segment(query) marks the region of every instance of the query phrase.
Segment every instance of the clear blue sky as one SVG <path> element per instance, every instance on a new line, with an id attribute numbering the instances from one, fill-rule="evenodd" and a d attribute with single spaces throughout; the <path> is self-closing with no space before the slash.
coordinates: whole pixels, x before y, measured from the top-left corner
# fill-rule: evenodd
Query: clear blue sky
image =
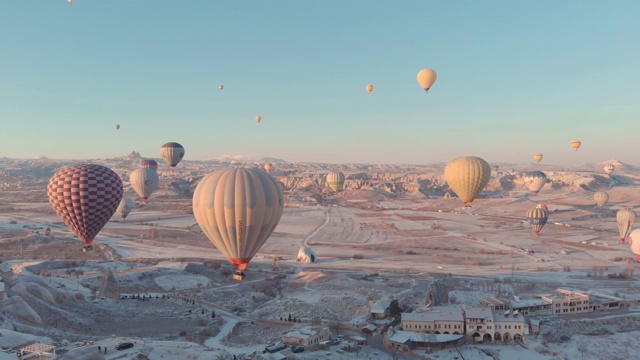
<path id="1" fill-rule="evenodd" d="M 64 0 L 4 0 L 0 2 L 0 156 L 27 158 L 42 155 L 52 158 L 100 158 L 120 156 L 134 150 L 150 157 L 159 157 L 159 146 L 168 141 L 180 142 L 186 149 L 185 159 L 198 160 L 229 154 L 272 156 L 290 161 L 396 163 L 429 163 L 466 155 L 480 156 L 491 162 L 532 163 L 532 153 L 544 153 L 543 163 L 564 164 L 618 160 L 640 165 L 640 1 L 461 1 L 289 0 L 257 1 L 77 0 L 71 5 Z M 416 83 L 416 72 L 425 67 L 436 69 L 438 80 L 428 95 Z M 569 146 L 572 139 L 580 139 L 584 146 L 576 153 Z M 371 95 L 364 90 L 368 82 L 376 87 Z M 253 118 L 263 116 L 260 125 Z"/>

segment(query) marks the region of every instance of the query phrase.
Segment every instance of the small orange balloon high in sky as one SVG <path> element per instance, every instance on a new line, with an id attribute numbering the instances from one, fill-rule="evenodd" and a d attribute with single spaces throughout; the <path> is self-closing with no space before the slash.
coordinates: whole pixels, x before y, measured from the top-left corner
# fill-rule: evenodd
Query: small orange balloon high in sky
<path id="1" fill-rule="evenodd" d="M 419 84 L 425 91 L 426 92 L 428 92 L 435 82 L 437 78 L 437 74 L 434 70 L 429 68 L 425 68 L 425 69 L 420 70 L 417 75 L 417 80 Z"/>
<path id="2" fill-rule="evenodd" d="M 371 93 L 373 91 L 374 87 L 372 84 L 368 84 L 366 87 L 366 91 L 369 93 Z"/>
<path id="3" fill-rule="evenodd" d="M 534 160 L 538 163 L 542 160 L 543 156 L 541 153 L 537 153 L 533 155 Z"/>
<path id="4" fill-rule="evenodd" d="M 577 151 L 579 147 L 580 149 L 581 144 L 581 141 L 579 140 L 575 140 L 571 142 L 571 147 L 575 149 Z"/>
<path id="5" fill-rule="evenodd" d="M 219 90 L 223 90 L 224 86 L 225 85 L 220 84 L 222 85 L 217 86 L 219 87 Z"/>
<path id="6" fill-rule="evenodd" d="M 255 119 L 258 123 L 260 123 L 262 119 L 262 117 L 260 116 L 256 116 Z"/>

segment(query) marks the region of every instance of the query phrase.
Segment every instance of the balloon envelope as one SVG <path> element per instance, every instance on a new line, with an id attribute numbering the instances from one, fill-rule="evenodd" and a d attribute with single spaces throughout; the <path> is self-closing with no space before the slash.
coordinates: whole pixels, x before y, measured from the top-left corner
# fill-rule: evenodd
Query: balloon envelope
<path id="1" fill-rule="evenodd" d="M 535 207 L 540 208 L 541 208 L 548 212 L 549 212 L 549 210 L 546 204 L 542 203 L 539 204 Z"/>
<path id="2" fill-rule="evenodd" d="M 341 172 L 331 172 L 327 174 L 326 180 L 327 184 L 333 191 L 338 192 L 344 189 L 345 175 Z"/>
<path id="3" fill-rule="evenodd" d="M 119 130 L 120 129 L 120 125 L 116 125 L 116 130 Z"/>
<path id="4" fill-rule="evenodd" d="M 609 197 L 608 193 L 603 191 L 599 191 L 594 194 L 594 199 L 597 205 L 601 207 L 605 206 L 608 201 Z"/>
<path id="5" fill-rule="evenodd" d="M 526 217 L 528 221 L 531 225 L 535 232 L 535 235 L 538 235 L 542 228 L 546 223 L 548 219 L 548 212 L 544 209 L 540 207 L 535 207 L 537 208 L 532 209 L 527 212 Z"/>
<path id="6" fill-rule="evenodd" d="M 537 194 L 543 188 L 547 181 L 547 176 L 541 171 L 530 171 L 524 173 L 523 178 L 524 182 L 528 189 Z"/>
<path id="7" fill-rule="evenodd" d="M 271 176 L 262 171 L 243 168 L 217 171 L 204 177 L 196 187 L 193 197 L 193 211 L 197 222 L 205 234 L 219 251 L 239 270 L 244 270 L 275 229 L 282 215 L 284 202 L 283 195 L 279 185 Z"/>
<path id="8" fill-rule="evenodd" d="M 113 215 L 121 200 L 123 193 L 123 185 L 119 176 L 109 168 L 93 164 L 70 165 L 57 171 L 49 181 L 47 189 L 48 197 L 53 209 L 66 225 L 87 245 L 92 243 L 95 237 Z"/>
<path id="9" fill-rule="evenodd" d="M 629 244 L 633 253 L 635 254 L 638 262 L 640 262 L 640 229 L 634 229 L 629 235 Z"/>
<path id="10" fill-rule="evenodd" d="M 122 198 L 118 207 L 115 212 L 120 215 L 123 219 L 125 219 L 134 207 L 135 203 L 132 199 L 128 198 Z"/>
<path id="11" fill-rule="evenodd" d="M 155 160 L 149 159 L 142 159 L 140 163 L 140 167 L 143 168 L 150 168 L 154 170 L 157 170 L 158 166 L 158 164 Z"/>
<path id="12" fill-rule="evenodd" d="M 271 172 L 273 168 L 273 164 L 269 162 L 264 164 L 264 168 L 267 173 L 270 173 Z"/>
<path id="13" fill-rule="evenodd" d="M 612 164 L 606 164 L 603 169 L 606 174 L 609 175 L 615 170 L 615 166 Z"/>
<path id="14" fill-rule="evenodd" d="M 262 117 L 260 116 L 256 116 L 255 119 L 259 124 L 262 119 Z"/>
<path id="15" fill-rule="evenodd" d="M 627 209 L 617 211 L 616 218 L 619 230 L 620 238 L 620 242 L 624 243 L 626 238 L 628 237 L 635 220 L 636 215 L 634 211 Z"/>
<path id="16" fill-rule="evenodd" d="M 131 173 L 130 178 L 130 183 L 135 192 L 146 202 L 148 198 L 159 186 L 159 178 L 157 172 L 151 168 L 138 168 Z"/>
<path id="17" fill-rule="evenodd" d="M 224 86 L 225 85 L 220 84 L 222 85 L 219 85 L 219 90 L 223 90 Z"/>
<path id="18" fill-rule="evenodd" d="M 572 148 L 573 148 L 577 151 L 578 149 L 581 145 L 581 141 L 577 140 L 575 140 L 571 142 L 571 144 Z"/>
<path id="19" fill-rule="evenodd" d="M 373 91 L 374 87 L 372 84 L 368 84 L 366 87 L 366 91 L 369 93 L 371 93 Z"/>
<path id="20" fill-rule="evenodd" d="M 469 205 L 475 198 L 486 186 L 491 176 L 491 170 L 489 164 L 484 160 L 478 157 L 470 156 L 463 156 L 455 159 L 448 163 L 444 171 L 444 177 L 449 186 L 465 204 Z"/>
<path id="21" fill-rule="evenodd" d="M 165 162 L 171 167 L 175 167 L 183 158 L 185 154 L 184 147 L 178 143 L 174 142 L 170 142 L 163 144 L 160 150 L 161 155 Z"/>
<path id="22" fill-rule="evenodd" d="M 425 91 L 426 92 L 428 92 L 435 82 L 437 78 L 437 74 L 436 73 L 433 69 L 426 68 L 421 70 L 420 70 L 417 75 L 417 80 L 419 84 Z"/>
<path id="23" fill-rule="evenodd" d="M 543 159 L 543 155 L 539 153 L 533 155 L 534 160 L 538 163 Z"/>

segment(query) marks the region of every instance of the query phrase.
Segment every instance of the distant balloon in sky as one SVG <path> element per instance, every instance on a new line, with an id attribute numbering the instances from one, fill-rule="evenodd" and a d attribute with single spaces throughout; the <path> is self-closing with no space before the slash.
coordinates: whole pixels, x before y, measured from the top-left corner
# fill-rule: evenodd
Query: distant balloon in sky
<path id="1" fill-rule="evenodd" d="M 154 170 L 157 170 L 158 166 L 158 164 L 155 160 L 149 159 L 141 159 L 140 166 L 142 168 L 150 168 Z"/>
<path id="2" fill-rule="evenodd" d="M 159 179 L 158 175 L 156 171 L 150 168 L 138 168 L 131 173 L 130 178 L 130 183 L 135 192 L 142 198 L 144 202 L 147 202 L 148 198 L 155 190 L 159 188 Z"/>
<path id="3" fill-rule="evenodd" d="M 184 147 L 178 143 L 174 142 L 169 142 L 164 144 L 163 144 L 160 150 L 161 156 L 170 167 L 174 167 L 183 159 L 185 152 Z"/>
<path id="4" fill-rule="evenodd" d="M 275 229 L 282 215 L 284 204 L 284 198 L 280 187 L 276 180 L 268 174 L 262 171 L 244 168 L 236 168 L 227 170 L 220 170 L 205 176 L 197 185 L 194 192 L 192 206 L 195 219 L 205 234 L 213 244 L 236 268 L 234 279 L 241 280 L 244 276 L 243 270 L 264 244 Z"/>
<path id="5" fill-rule="evenodd" d="M 116 211 L 123 219 L 125 219 L 134 207 L 135 203 L 132 199 L 123 197 Z"/>
<path id="6" fill-rule="evenodd" d="M 537 207 L 532 209 L 527 212 L 526 217 L 535 232 L 535 235 L 538 236 L 540 231 L 546 223 L 548 219 L 548 211 L 540 207 Z"/>
<path id="7" fill-rule="evenodd" d="M 606 164 L 604 167 L 604 172 L 608 175 L 612 174 L 614 172 L 615 168 L 616 167 L 612 164 Z"/>
<path id="8" fill-rule="evenodd" d="M 594 194 L 594 199 L 596 203 L 599 207 L 601 207 L 605 206 L 608 201 L 609 197 L 609 193 L 603 191 L 599 191 Z"/>
<path id="9" fill-rule="evenodd" d="M 366 90 L 369 94 L 370 93 L 373 91 L 374 87 L 372 84 L 368 84 L 367 86 L 366 84 Z"/>
<path id="10" fill-rule="evenodd" d="M 264 164 L 264 168 L 267 173 L 270 173 L 271 172 L 273 168 L 273 164 L 269 162 Z"/>
<path id="11" fill-rule="evenodd" d="M 419 84 L 425 91 L 426 92 L 428 92 L 435 82 L 437 78 L 437 74 L 436 73 L 433 69 L 426 68 L 421 70 L 420 70 L 417 75 L 417 80 Z"/>
<path id="12" fill-rule="evenodd" d="M 530 171 L 524 173 L 523 178 L 524 182 L 528 189 L 532 191 L 533 193 L 537 195 L 539 191 L 543 188 L 547 181 L 547 176 L 541 171 Z"/>
<path id="13" fill-rule="evenodd" d="M 620 235 L 620 243 L 624 243 L 626 238 L 628 237 L 635 220 L 636 215 L 634 211 L 628 209 L 624 209 L 617 212 L 616 217 Z"/>
<path id="14" fill-rule="evenodd" d="M 47 189 L 48 197 L 53 209 L 62 220 L 86 245 L 82 250 L 88 250 L 90 245 L 99 232 L 114 214 L 123 196 L 123 185 L 119 176 L 109 168 L 93 164 L 79 164 L 65 167 L 57 171 L 50 179 Z"/>
<path id="15" fill-rule="evenodd" d="M 540 163 L 540 162 L 543 158 L 543 154 L 539 153 L 533 155 L 534 160 L 538 163 Z"/>
<path id="16" fill-rule="evenodd" d="M 116 130 L 119 130 L 120 129 L 120 125 L 116 125 Z"/>
<path id="17" fill-rule="evenodd" d="M 217 86 L 219 87 L 219 90 L 223 90 L 224 89 L 224 85 L 220 84 L 222 85 Z"/>
<path id="18" fill-rule="evenodd" d="M 571 147 L 575 149 L 576 151 L 580 148 L 581 144 L 581 141 L 577 140 L 575 140 L 571 142 Z"/>
<path id="19" fill-rule="evenodd" d="M 72 4 L 74 1 L 75 0 L 67 0 L 69 4 Z"/>
<path id="20" fill-rule="evenodd" d="M 475 198 L 477 194 L 481 192 L 486 186 L 489 181 L 491 174 L 491 169 L 488 163 L 484 160 L 478 157 L 470 156 L 463 156 L 455 159 L 448 163 L 444 171 L 444 177 L 449 186 L 466 205 L 470 205 Z"/>
<path id="21" fill-rule="evenodd" d="M 262 119 L 262 117 L 260 116 L 256 116 L 255 119 L 259 124 Z"/>

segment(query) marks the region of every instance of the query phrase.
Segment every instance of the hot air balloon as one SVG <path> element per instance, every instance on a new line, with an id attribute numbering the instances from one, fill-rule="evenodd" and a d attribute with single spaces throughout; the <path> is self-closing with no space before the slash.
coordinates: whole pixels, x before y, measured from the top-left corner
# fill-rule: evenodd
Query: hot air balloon
<path id="1" fill-rule="evenodd" d="M 160 150 L 161 156 L 170 167 L 174 167 L 183 159 L 185 152 L 184 147 L 178 143 L 174 142 L 169 142 L 164 144 L 163 144 Z"/>
<path id="2" fill-rule="evenodd" d="M 116 130 L 119 130 L 120 129 L 120 125 L 118 125 L 120 124 L 116 125 Z"/>
<path id="3" fill-rule="evenodd" d="M 343 190 L 344 186 L 345 179 L 345 175 L 341 172 L 329 172 L 326 177 L 326 180 L 327 184 L 330 188 L 336 192 Z"/>
<path id="4" fill-rule="evenodd" d="M 526 217 L 535 232 L 535 235 L 538 236 L 542 228 L 546 223 L 548 219 L 548 212 L 544 209 L 540 207 L 537 207 L 532 209 L 527 212 Z"/>
<path id="5" fill-rule="evenodd" d="M 142 198 L 144 202 L 147 202 L 148 198 L 159 186 L 159 179 L 158 175 L 156 171 L 150 168 L 138 168 L 131 173 L 130 178 L 130 183 L 135 192 Z"/>
<path id="6" fill-rule="evenodd" d="M 273 168 L 273 164 L 269 162 L 264 164 L 264 168 L 267 173 L 270 173 L 271 172 Z"/>
<path id="7" fill-rule="evenodd" d="M 234 279 L 240 280 L 244 278 L 244 271 L 251 260 L 260 249 L 274 230 L 280 220 L 283 210 L 284 201 L 282 192 L 276 180 L 265 172 L 246 168 L 236 168 L 217 171 L 204 177 L 196 187 L 193 197 L 193 212 L 197 222 L 205 234 L 213 244 L 236 268 Z"/>
<path id="8" fill-rule="evenodd" d="M 255 119 L 258 123 L 260 123 L 262 119 L 262 117 L 260 116 L 256 116 Z"/>
<path id="9" fill-rule="evenodd" d="M 117 213 L 124 219 L 125 219 L 134 207 L 135 203 L 132 199 L 128 198 L 122 198 L 119 205 L 116 210 L 116 214 Z"/>
<path id="10" fill-rule="evenodd" d="M 91 244 L 96 236 L 113 215 L 120 202 L 123 195 L 123 185 L 119 176 L 109 168 L 93 164 L 79 164 L 65 167 L 57 171 L 50 180 L 47 187 L 48 197 L 53 209 L 62 220 L 85 244 L 83 251 L 92 250 Z"/>
<path id="11" fill-rule="evenodd" d="M 637 261 L 640 262 L 640 229 L 634 229 L 629 235 L 629 243 L 632 251 L 636 256 Z"/>
<path id="12" fill-rule="evenodd" d="M 158 166 L 158 164 L 155 160 L 149 159 L 141 159 L 140 166 L 140 168 L 150 168 L 154 170 L 157 170 Z"/>
<path id="13" fill-rule="evenodd" d="M 616 217 L 620 235 L 620 243 L 624 243 L 626 239 L 630 232 L 635 220 L 636 215 L 634 211 L 628 209 L 624 209 L 617 212 Z"/>
<path id="14" fill-rule="evenodd" d="M 219 87 L 219 90 L 223 90 L 224 86 L 225 85 L 220 84 L 222 85 L 217 86 Z"/>
<path id="15" fill-rule="evenodd" d="M 374 86 L 372 84 L 368 84 L 367 86 L 366 84 L 366 90 L 369 94 L 370 93 L 373 91 Z"/>
<path id="16" fill-rule="evenodd" d="M 74 1 L 75 0 L 67 0 L 69 4 L 72 4 Z"/>
<path id="17" fill-rule="evenodd" d="M 615 170 L 615 166 L 612 164 L 606 164 L 604 167 L 604 172 L 608 175 L 613 174 L 611 173 Z"/>
<path id="18" fill-rule="evenodd" d="M 419 84 L 425 91 L 426 92 L 428 92 L 435 82 L 437 78 L 437 74 L 436 73 L 433 69 L 426 68 L 421 70 L 420 70 L 417 75 L 417 80 Z"/>
<path id="19" fill-rule="evenodd" d="M 543 155 L 541 153 L 537 153 L 533 155 L 534 160 L 538 163 L 543 159 Z"/>
<path id="20" fill-rule="evenodd" d="M 530 171 L 523 174 L 523 179 L 527 188 L 537 195 L 539 191 L 543 188 L 547 181 L 547 176 L 541 171 Z"/>
<path id="21" fill-rule="evenodd" d="M 483 190 L 487 184 L 490 178 L 491 170 L 489 164 L 484 160 L 478 157 L 470 156 L 464 156 L 453 160 L 445 166 L 444 175 L 445 179 L 449 186 L 468 207 L 477 195 Z"/>
<path id="22" fill-rule="evenodd" d="M 571 147 L 575 149 L 577 151 L 578 149 L 581 145 L 581 141 L 577 140 L 575 140 L 571 142 Z"/>
<path id="23" fill-rule="evenodd" d="M 499 167 L 498 165 L 494 165 L 493 168 L 494 173 L 495 171 L 496 176 L 500 175 L 498 173 Z"/>
<path id="24" fill-rule="evenodd" d="M 542 203 L 539 204 L 535 207 L 543 209 L 548 212 L 549 212 L 549 210 L 546 204 Z"/>
<path id="25" fill-rule="evenodd" d="M 607 192 L 601 191 L 599 191 L 594 194 L 594 199 L 596 203 L 599 207 L 603 207 L 607 202 L 609 198 L 609 196 Z"/>

